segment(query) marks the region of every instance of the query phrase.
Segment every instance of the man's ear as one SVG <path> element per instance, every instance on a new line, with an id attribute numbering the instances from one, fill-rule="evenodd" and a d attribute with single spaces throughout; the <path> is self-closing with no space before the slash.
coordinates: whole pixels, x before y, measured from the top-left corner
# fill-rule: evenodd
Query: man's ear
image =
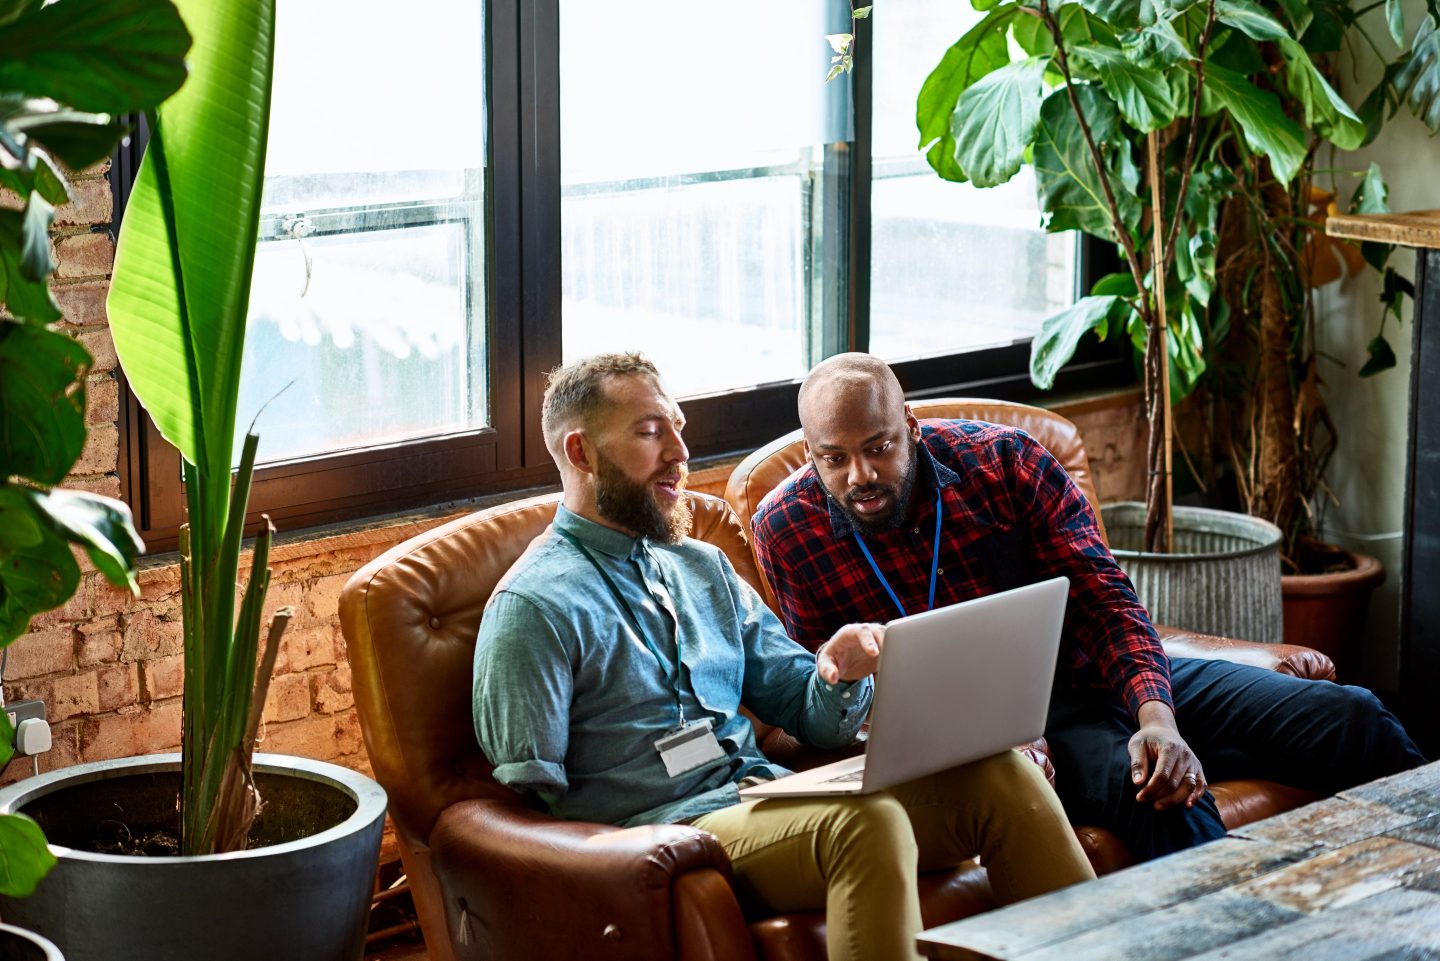
<path id="1" fill-rule="evenodd" d="M 562 439 L 562 447 L 566 458 L 572 467 L 583 473 L 592 474 L 595 470 L 585 435 L 581 429 L 569 431 Z"/>
<path id="2" fill-rule="evenodd" d="M 921 433 L 917 418 L 914 415 L 910 404 L 906 403 L 903 407 L 908 430 L 913 440 L 917 442 L 921 439 Z"/>
<path id="3" fill-rule="evenodd" d="M 806 460 L 813 460 L 810 447 L 807 441 L 802 439 L 802 446 L 803 454 Z"/>

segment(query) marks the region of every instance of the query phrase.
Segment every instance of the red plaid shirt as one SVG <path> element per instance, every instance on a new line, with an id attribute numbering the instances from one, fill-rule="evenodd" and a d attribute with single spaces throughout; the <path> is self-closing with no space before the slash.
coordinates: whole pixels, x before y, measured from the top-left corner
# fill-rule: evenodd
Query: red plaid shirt
<path id="1" fill-rule="evenodd" d="M 908 613 L 927 610 L 937 488 L 944 513 L 935 606 L 943 606 L 1061 574 L 1071 579 L 1056 683 L 1068 687 L 1109 687 L 1133 716 L 1144 701 L 1159 700 L 1171 706 L 1169 663 L 1150 619 L 1101 537 L 1089 504 L 1062 467 L 1037 441 L 1018 429 L 971 421 L 924 421 L 917 455 L 916 516 L 909 525 L 893 532 L 864 535 L 866 544 Z M 778 600 L 780 614 L 791 636 L 813 650 L 847 622 L 891 620 L 901 614 L 860 550 L 847 517 L 831 502 L 812 465 L 806 464 L 763 500 L 752 522 L 756 555 Z"/>

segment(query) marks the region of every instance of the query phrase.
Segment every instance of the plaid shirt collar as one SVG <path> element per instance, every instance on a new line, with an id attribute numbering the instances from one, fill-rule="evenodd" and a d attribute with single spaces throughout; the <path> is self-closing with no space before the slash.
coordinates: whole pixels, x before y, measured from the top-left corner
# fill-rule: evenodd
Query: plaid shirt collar
<path id="1" fill-rule="evenodd" d="M 961 479 L 958 473 L 935 459 L 925 443 L 927 430 L 922 426 L 922 437 L 917 443 L 917 481 L 912 498 L 957 484 Z M 819 480 L 818 473 L 813 464 L 807 481 L 813 481 L 825 495 L 831 528 L 836 540 L 842 540 L 851 537 L 855 529 L 849 516 Z"/>

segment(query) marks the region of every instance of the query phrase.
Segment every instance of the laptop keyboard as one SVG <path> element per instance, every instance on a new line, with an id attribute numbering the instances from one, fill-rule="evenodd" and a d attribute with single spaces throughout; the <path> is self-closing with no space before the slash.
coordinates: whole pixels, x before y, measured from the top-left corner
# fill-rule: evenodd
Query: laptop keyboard
<path id="1" fill-rule="evenodd" d="M 862 781 L 864 774 L 864 767 L 863 768 L 833 777 L 818 783 L 826 784 L 845 783 Z"/>

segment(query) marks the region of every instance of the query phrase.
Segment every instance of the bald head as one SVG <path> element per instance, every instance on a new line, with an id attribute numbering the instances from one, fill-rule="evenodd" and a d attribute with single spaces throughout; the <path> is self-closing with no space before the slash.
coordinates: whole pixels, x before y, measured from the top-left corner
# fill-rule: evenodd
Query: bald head
<path id="1" fill-rule="evenodd" d="M 807 440 L 811 440 L 812 429 L 821 430 L 835 419 L 848 419 L 861 412 L 881 417 L 904 418 L 905 400 L 901 386 L 888 364 L 869 354 L 852 352 L 840 354 L 827 359 L 814 367 L 801 386 L 798 399 L 799 415 Z"/>

